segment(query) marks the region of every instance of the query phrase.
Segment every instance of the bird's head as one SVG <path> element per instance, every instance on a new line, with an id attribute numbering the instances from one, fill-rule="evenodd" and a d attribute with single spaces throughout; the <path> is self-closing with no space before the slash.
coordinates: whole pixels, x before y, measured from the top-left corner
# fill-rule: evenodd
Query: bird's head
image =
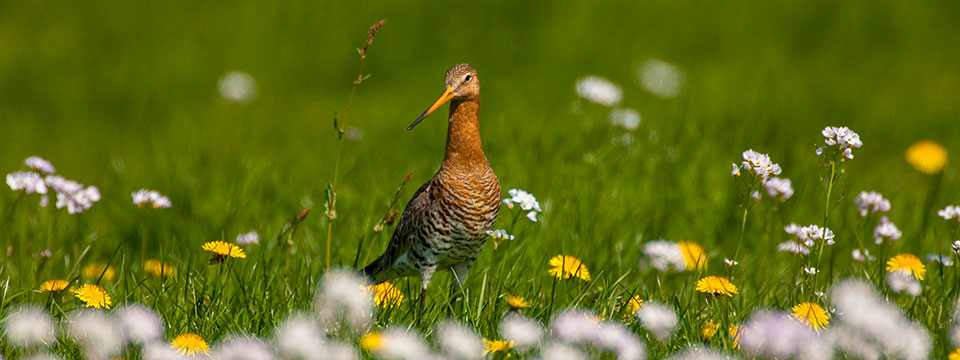
<path id="1" fill-rule="evenodd" d="M 454 66 L 447 71 L 445 77 L 446 88 L 440 97 L 409 126 L 407 130 L 410 130 L 422 120 L 444 104 L 452 99 L 463 101 L 477 100 L 480 96 L 480 88 L 478 76 L 476 70 L 466 63 L 462 63 Z"/>

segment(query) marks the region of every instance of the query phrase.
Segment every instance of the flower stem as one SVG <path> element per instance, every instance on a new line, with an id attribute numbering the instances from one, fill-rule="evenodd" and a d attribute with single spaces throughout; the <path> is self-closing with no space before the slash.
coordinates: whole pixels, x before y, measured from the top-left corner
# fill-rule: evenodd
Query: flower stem
<path id="1" fill-rule="evenodd" d="M 825 238 L 827 221 L 830 214 L 830 202 L 832 193 L 832 189 L 834 185 L 836 176 L 836 162 L 831 160 L 831 172 L 828 183 L 825 202 L 825 207 L 824 218 L 822 224 L 822 233 L 821 240 L 818 245 L 817 266 L 817 270 L 821 270 L 822 258 L 823 251 L 827 241 Z M 813 275 L 814 279 L 814 292 L 819 272 Z"/>
<path id="2" fill-rule="evenodd" d="M 749 209 L 745 207 L 743 211 L 741 222 L 740 233 L 737 248 L 734 256 L 734 260 L 737 261 L 740 249 L 741 249 L 745 231 L 745 227 Z"/>

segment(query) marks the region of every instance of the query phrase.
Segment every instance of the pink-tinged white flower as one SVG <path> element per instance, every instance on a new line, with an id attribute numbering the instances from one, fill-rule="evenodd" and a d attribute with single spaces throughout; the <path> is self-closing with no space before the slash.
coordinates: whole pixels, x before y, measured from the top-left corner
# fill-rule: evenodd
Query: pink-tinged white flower
<path id="1" fill-rule="evenodd" d="M 873 358 L 928 359 L 932 348 L 930 335 L 927 330 L 902 314 L 897 306 L 888 302 L 876 292 L 872 285 L 861 280 L 845 280 L 838 283 L 831 292 L 831 299 L 837 310 L 832 323 L 823 334 L 833 342 L 844 356 L 855 358 Z"/>
<path id="2" fill-rule="evenodd" d="M 885 240 L 892 242 L 897 240 L 901 238 L 902 234 L 895 224 L 890 221 L 886 216 L 880 218 L 879 224 L 875 227 L 873 234 L 875 239 L 876 244 L 880 244 Z"/>
<path id="3" fill-rule="evenodd" d="M 505 341 L 510 341 L 514 343 L 515 348 L 520 349 L 535 347 L 539 344 L 543 336 L 543 328 L 541 324 L 535 320 L 515 312 L 510 312 L 501 321 L 499 325 L 499 330 Z"/>
<path id="4" fill-rule="evenodd" d="M 36 305 L 22 305 L 8 312 L 9 315 L 3 323 L 3 327 L 6 331 L 5 338 L 14 345 L 23 348 L 50 345 L 55 339 L 56 329 L 53 322 L 53 319 L 48 312 Z"/>
<path id="5" fill-rule="evenodd" d="M 511 197 L 507 199 L 503 199 L 503 202 L 507 207 L 512 209 L 515 204 L 519 205 L 522 211 L 527 211 L 526 217 L 533 222 L 537 222 L 537 214 L 542 212 L 540 205 L 536 198 L 532 194 L 520 189 L 512 189 L 507 192 Z"/>
<path id="6" fill-rule="evenodd" d="M 744 352 L 754 357 L 787 359 L 791 358 L 804 359 L 829 359 L 832 354 L 832 347 L 812 329 L 793 318 L 788 313 L 765 310 L 760 310 L 753 313 L 744 326 L 747 330 L 742 332 L 739 343 Z"/>
<path id="7" fill-rule="evenodd" d="M 824 137 L 825 147 L 819 147 L 816 151 L 817 155 L 822 155 L 826 149 L 832 148 L 842 154 L 841 160 L 848 159 L 853 159 L 852 148 L 859 148 L 863 145 L 858 134 L 846 127 L 826 127 L 821 133 Z"/>
<path id="8" fill-rule="evenodd" d="M 804 267 L 803 270 L 806 273 L 811 275 L 815 275 L 820 272 L 819 271 L 819 270 L 813 267 Z"/>
<path id="9" fill-rule="evenodd" d="M 163 323 L 158 314 L 152 309 L 143 305 L 137 304 L 126 305 L 114 311 L 113 315 L 116 322 L 127 341 L 140 344 L 147 344 L 162 339 L 162 334 Z"/>
<path id="10" fill-rule="evenodd" d="M 809 254 L 809 248 L 795 241 L 786 241 L 778 244 L 777 250 L 783 252 L 787 252 L 804 255 Z"/>
<path id="11" fill-rule="evenodd" d="M 678 318 L 672 307 L 667 306 L 654 301 L 651 301 L 646 303 L 637 311 L 637 315 L 640 319 L 641 325 L 657 338 L 659 341 L 666 341 L 672 334 L 678 323 Z"/>
<path id="12" fill-rule="evenodd" d="M 695 344 L 693 345 L 689 345 L 681 351 L 670 356 L 667 360 L 728 360 L 732 358 L 719 351 L 712 349 L 708 346 L 704 345 Z"/>
<path id="13" fill-rule="evenodd" d="M 775 199 L 779 198 L 781 202 L 785 201 L 793 195 L 794 191 L 790 179 L 787 178 L 771 177 L 764 182 L 764 186 L 769 196 Z"/>
<path id="14" fill-rule="evenodd" d="M 246 246 L 247 245 L 259 245 L 260 238 L 258 233 L 254 229 L 252 231 L 245 233 L 238 234 L 236 241 L 238 245 Z"/>
<path id="15" fill-rule="evenodd" d="M 953 205 L 949 205 L 943 209 L 938 211 L 939 216 L 946 220 L 956 219 L 960 222 L 960 206 Z M 9 179 L 8 182 L 9 184 Z"/>
<path id="16" fill-rule="evenodd" d="M 316 320 L 305 314 L 294 314 L 283 321 L 278 329 L 274 338 L 276 347 L 281 358 L 288 359 L 294 359 L 317 360 L 324 358 L 324 343 L 325 335 L 318 325 Z"/>
<path id="17" fill-rule="evenodd" d="M 640 82 L 643 89 L 656 96 L 663 98 L 674 98 L 679 94 L 683 87 L 685 80 L 685 73 L 675 65 L 659 59 L 649 59 L 641 65 L 638 73 Z"/>
<path id="18" fill-rule="evenodd" d="M 585 354 L 575 347 L 560 343 L 549 343 L 542 348 L 540 352 L 540 358 L 544 359 L 565 360 L 586 360 L 587 358 Z"/>
<path id="19" fill-rule="evenodd" d="M 960 240 L 956 240 L 952 245 L 952 247 L 953 251 L 959 254 L 960 254 Z"/>
<path id="20" fill-rule="evenodd" d="M 85 187 L 81 184 L 56 175 L 50 175 L 45 178 L 46 185 L 57 193 L 57 200 L 56 205 L 57 209 L 66 207 L 69 214 L 76 214 L 82 212 L 91 208 L 93 204 L 101 199 L 100 192 L 96 186 Z"/>
<path id="21" fill-rule="evenodd" d="M 609 116 L 609 119 L 612 124 L 621 128 L 627 131 L 632 131 L 637 129 L 641 122 L 641 115 L 635 110 L 627 108 L 628 109 L 616 109 L 612 110 Z"/>
<path id="22" fill-rule="evenodd" d="M 449 355 L 454 359 L 478 359 L 483 357 L 485 350 L 485 346 L 481 339 L 474 330 L 452 320 L 446 320 L 438 326 L 437 331 L 440 346 L 444 353 Z"/>
<path id="23" fill-rule="evenodd" d="M 731 176 L 739 176 L 741 175 L 740 168 L 736 163 L 732 163 L 732 169 Z"/>
<path id="24" fill-rule="evenodd" d="M 772 162 L 767 154 L 763 154 L 750 149 L 743 152 L 742 155 L 743 160 L 740 167 L 735 169 L 735 170 L 732 174 L 735 176 L 739 174 L 739 170 L 748 170 L 754 173 L 754 175 L 762 180 L 766 180 L 770 175 L 779 175 L 781 172 L 781 167 L 777 164 Z"/>
<path id="25" fill-rule="evenodd" d="M 761 199 L 761 194 L 759 190 L 758 190 L 751 192 L 751 197 L 756 201 L 760 201 Z"/>
<path id="26" fill-rule="evenodd" d="M 725 258 L 724 257 L 724 262 L 729 266 L 735 266 L 739 264 L 739 262 L 738 261 Z"/>
<path id="27" fill-rule="evenodd" d="M 18 171 L 6 175 L 6 184 L 14 191 L 23 191 L 27 194 L 31 194 L 35 193 L 40 194 L 47 194 L 47 186 L 41 175 L 35 172 L 30 172 Z"/>
<path id="28" fill-rule="evenodd" d="M 576 91 L 579 96 L 589 101 L 606 106 L 611 107 L 616 106 L 622 99 L 622 89 L 617 85 L 604 78 L 596 76 L 588 76 L 578 80 L 576 84 Z"/>
<path id="29" fill-rule="evenodd" d="M 890 210 L 891 206 L 890 202 L 882 196 L 882 194 L 875 192 L 864 192 L 866 191 L 860 193 L 855 200 L 855 204 L 861 216 L 866 216 L 869 214 L 873 214 L 883 212 L 887 212 Z"/>
<path id="30" fill-rule="evenodd" d="M 139 207 L 142 207 L 147 204 L 153 208 L 168 208 L 172 205 L 170 199 L 156 191 L 152 190 L 142 189 L 131 194 L 133 201 L 133 203 Z"/>
<path id="31" fill-rule="evenodd" d="M 218 87 L 221 97 L 230 102 L 244 104 L 249 103 L 256 95 L 256 83 L 253 77 L 247 73 L 236 71 L 231 71 L 222 77 L 219 82 Z"/>
<path id="32" fill-rule="evenodd" d="M 801 245 L 809 248 L 820 242 L 824 242 L 827 245 L 833 245 L 835 234 L 828 228 L 822 228 L 816 225 L 810 225 L 803 227 L 801 227 L 794 223 L 792 223 L 784 228 L 785 232 L 794 235 Z"/>
<path id="33" fill-rule="evenodd" d="M 227 339 L 215 346 L 211 359 L 231 359 L 254 360 L 274 360 L 275 358 L 266 344 L 259 339 L 244 335 L 230 335 Z"/>
<path id="34" fill-rule="evenodd" d="M 420 334 L 398 327 L 388 327 L 375 333 L 371 333 L 366 335 L 360 340 L 361 346 L 380 358 L 391 359 L 410 360 L 425 359 L 430 353 Z"/>
<path id="35" fill-rule="evenodd" d="M 38 156 L 32 156 L 27 158 L 24 162 L 25 165 L 34 170 L 41 173 L 46 175 L 50 175 L 55 174 L 56 170 L 52 164 L 52 163 Z"/>
<path id="36" fill-rule="evenodd" d="M 868 261 L 873 261 L 876 259 L 874 256 L 870 255 L 869 250 L 865 249 L 861 250 L 862 249 L 854 249 L 851 255 L 854 260 L 859 262 L 864 263 Z"/>
<path id="37" fill-rule="evenodd" d="M 614 353 L 619 360 L 640 360 L 645 358 L 646 352 L 645 346 L 634 333 L 621 324 L 614 322 L 604 321 L 601 325 L 595 340 L 594 345 L 600 348 Z"/>
<path id="38" fill-rule="evenodd" d="M 68 336 L 73 339 L 79 344 L 87 359 L 107 359 L 119 353 L 123 347 L 125 338 L 112 319 L 104 311 L 97 309 L 83 309 L 71 314 L 66 321 Z"/>
<path id="39" fill-rule="evenodd" d="M 364 279 L 353 271 L 347 270 L 331 270 L 324 275 L 315 302 L 319 317 L 323 324 L 330 327 L 343 322 L 356 330 L 365 327 L 371 320 L 372 313 L 374 309 L 374 298 L 367 289 L 367 285 Z"/>
<path id="40" fill-rule="evenodd" d="M 686 261 L 683 254 L 683 250 L 678 243 L 665 240 L 655 240 L 644 243 L 642 251 L 645 257 L 641 265 L 649 265 L 661 272 L 676 271 L 684 271 L 686 268 Z"/>
<path id="41" fill-rule="evenodd" d="M 600 321 L 598 317 L 589 310 L 573 309 L 569 309 L 561 312 L 552 319 L 550 327 L 554 336 L 561 341 L 568 343 L 587 344 L 593 340 L 598 332 Z"/>
<path id="42" fill-rule="evenodd" d="M 938 263 L 945 267 L 953 266 L 954 262 L 951 256 L 946 255 L 932 254 L 927 254 L 927 261 L 933 263 Z"/>

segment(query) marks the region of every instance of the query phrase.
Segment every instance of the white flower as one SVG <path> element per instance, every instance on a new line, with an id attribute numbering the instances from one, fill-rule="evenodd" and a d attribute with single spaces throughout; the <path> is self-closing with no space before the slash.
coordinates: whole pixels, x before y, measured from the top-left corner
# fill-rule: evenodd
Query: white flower
<path id="1" fill-rule="evenodd" d="M 890 222 L 888 218 L 885 216 L 880 219 L 878 224 L 875 228 L 873 233 L 875 240 L 876 244 L 882 243 L 884 239 L 892 242 L 898 240 L 902 235 L 901 231 L 897 227 L 894 223 Z"/>
<path id="2" fill-rule="evenodd" d="M 960 240 L 956 240 L 952 245 L 952 249 L 956 252 L 960 253 Z"/>
<path id="3" fill-rule="evenodd" d="M 315 321 L 306 315 L 302 314 L 294 314 L 287 318 L 279 327 L 274 338 L 277 349 L 281 358 L 312 360 L 324 359 L 324 334 Z"/>
<path id="4" fill-rule="evenodd" d="M 512 198 L 502 200 L 504 204 L 507 204 L 508 208 L 512 208 L 514 204 L 519 204 L 521 209 L 521 210 L 529 212 L 525 215 L 531 222 L 537 222 L 537 213 L 542 212 L 540 205 L 536 198 L 532 194 L 520 189 L 512 189 L 507 192 Z"/>
<path id="5" fill-rule="evenodd" d="M 429 354 L 429 350 L 419 334 L 408 331 L 398 327 L 389 327 L 379 332 L 380 342 L 377 347 L 369 350 L 381 358 L 391 359 L 412 360 L 417 360 L 426 358 Z"/>
<path id="6" fill-rule="evenodd" d="M 485 347 L 481 339 L 474 330 L 456 322 L 451 320 L 446 320 L 437 327 L 437 334 L 439 338 L 439 344 L 445 353 L 456 359 L 475 359 L 482 358 L 484 353 Z"/>
<path id="7" fill-rule="evenodd" d="M 735 266 L 739 264 L 739 262 L 735 260 L 731 260 L 726 258 L 724 258 L 724 262 L 729 266 Z"/>
<path id="8" fill-rule="evenodd" d="M 508 341 L 512 341 L 516 347 L 520 349 L 532 347 L 536 347 L 539 343 L 543 335 L 543 329 L 540 323 L 528 317 L 513 312 L 507 314 L 501 321 L 499 325 L 500 334 Z"/>
<path id="9" fill-rule="evenodd" d="M 487 230 L 486 233 L 487 235 L 492 237 L 495 239 L 497 239 L 514 240 L 514 236 L 509 234 L 506 230 L 502 229 L 498 229 L 496 230 Z"/>
<path id="10" fill-rule="evenodd" d="M 960 206 L 953 205 L 949 205 L 943 209 L 938 211 L 939 216 L 946 220 L 957 219 L 960 221 Z M 9 176 L 8 178 L 8 185 L 9 183 Z"/>
<path id="11" fill-rule="evenodd" d="M 881 212 L 888 212 L 891 207 L 890 203 L 887 199 L 883 198 L 882 194 L 875 192 L 864 192 L 866 191 L 860 193 L 855 200 L 855 204 L 861 216 L 866 216 L 869 214 L 873 214 Z"/>
<path id="12" fill-rule="evenodd" d="M 23 190 L 27 194 L 35 193 L 42 194 L 47 194 L 47 186 L 41 175 L 35 172 L 26 172 L 18 171 L 6 175 L 6 183 L 12 190 L 17 191 Z"/>
<path id="13" fill-rule="evenodd" d="M 794 241 L 786 241 L 778 244 L 778 251 L 785 252 L 790 252 L 796 254 L 802 254 L 804 255 L 809 254 L 809 249 L 805 246 L 801 244 Z"/>
<path id="14" fill-rule="evenodd" d="M 8 313 L 9 315 L 3 323 L 3 327 L 6 331 L 5 337 L 11 343 L 22 348 L 26 348 L 34 346 L 43 346 L 51 344 L 55 339 L 55 328 L 52 317 L 43 309 L 35 305 L 21 305 Z"/>
<path id="15" fill-rule="evenodd" d="M 839 151 L 845 159 L 853 159 L 852 148 L 860 148 L 862 145 L 859 135 L 846 127 L 826 127 L 821 133 L 825 138 L 825 143 L 827 147 L 836 147 L 837 151 Z M 822 155 L 825 148 L 823 147 L 817 149 L 817 155 Z"/>
<path id="16" fill-rule="evenodd" d="M 238 234 L 236 240 L 237 244 L 242 245 L 259 245 L 260 238 L 258 233 L 254 229 L 252 231 L 245 233 Z"/>
<path id="17" fill-rule="evenodd" d="M 765 181 L 763 185 L 766 189 L 768 194 L 771 198 L 779 198 L 781 202 L 785 201 L 793 195 L 794 191 L 790 179 L 786 178 L 772 177 Z"/>
<path id="18" fill-rule="evenodd" d="M 162 331 L 163 323 L 155 311 L 148 307 L 138 304 L 131 304 L 115 310 L 113 315 L 121 331 L 128 341 L 141 344 L 147 344 L 157 340 L 161 340 L 163 335 Z"/>
<path id="19" fill-rule="evenodd" d="M 70 214 L 77 214 L 92 207 L 93 204 L 101 199 L 100 192 L 96 186 L 83 187 L 83 185 L 56 175 L 50 175 L 45 178 L 47 186 L 54 190 L 57 194 L 56 208 L 67 208 Z"/>
<path id="20" fill-rule="evenodd" d="M 637 315 L 640 319 L 642 326 L 652 333 L 659 341 L 666 341 L 672 334 L 678 323 L 678 318 L 672 307 L 670 307 L 654 301 L 646 302 L 637 312 Z"/>
<path id="21" fill-rule="evenodd" d="M 245 104 L 250 102 L 256 96 L 256 83 L 252 76 L 244 72 L 232 71 L 223 76 L 219 81 L 218 87 L 221 97 L 230 102 Z"/>
<path id="22" fill-rule="evenodd" d="M 589 101 L 610 107 L 616 106 L 622 100 L 622 91 L 619 86 L 606 79 L 596 76 L 588 76 L 578 80 L 576 84 L 576 91 L 579 96 Z"/>
<path id="23" fill-rule="evenodd" d="M 639 126 L 641 122 L 641 115 L 635 110 L 627 108 L 628 109 L 615 109 L 610 112 L 609 119 L 611 124 L 623 128 L 624 130 L 631 131 L 636 130 Z"/>
<path id="24" fill-rule="evenodd" d="M 683 87 L 685 79 L 685 74 L 677 66 L 659 59 L 652 59 L 643 63 L 639 70 L 639 76 L 642 87 L 647 91 L 656 96 L 663 98 L 671 98 L 675 97 L 679 94 Z"/>
<path id="25" fill-rule="evenodd" d="M 756 201 L 760 201 L 761 197 L 761 193 L 758 190 L 751 193 L 751 197 Z"/>
<path id="26" fill-rule="evenodd" d="M 549 343 L 541 349 L 540 356 L 541 359 L 559 360 L 585 360 L 587 358 L 581 351 L 574 347 L 559 343 Z"/>
<path id="27" fill-rule="evenodd" d="M 139 191 L 132 193 L 133 203 L 139 207 L 146 205 L 149 205 L 154 208 L 168 208 L 171 206 L 171 202 L 168 197 L 165 196 L 154 190 L 141 189 Z"/>
<path id="28" fill-rule="evenodd" d="M 935 254 L 927 254 L 927 261 L 929 262 L 942 264 L 942 266 L 947 267 L 953 266 L 954 262 L 951 256 Z"/>
<path id="29" fill-rule="evenodd" d="M 869 250 L 865 249 L 861 250 L 862 249 L 854 249 L 851 255 L 854 260 L 862 263 L 875 260 L 875 257 L 870 255 Z"/>
<path id="30" fill-rule="evenodd" d="M 217 346 L 209 358 L 215 360 L 273 360 L 274 356 L 263 342 L 258 339 L 240 335 L 231 335 L 228 339 Z"/>
<path id="31" fill-rule="evenodd" d="M 354 272 L 347 270 L 331 270 L 325 274 L 316 298 L 316 306 L 320 319 L 328 326 L 332 326 L 342 320 L 355 329 L 359 329 L 369 324 L 374 307 L 373 298 L 366 289 L 366 284 L 363 278 Z"/>
<path id="32" fill-rule="evenodd" d="M 639 340 L 635 334 L 620 323 L 610 322 L 605 321 L 601 325 L 593 343 L 598 347 L 613 352 L 618 360 L 637 360 L 644 359 L 646 354 L 646 349 L 644 344 Z"/>
<path id="33" fill-rule="evenodd" d="M 740 169 L 752 171 L 756 176 L 762 180 L 766 180 L 769 175 L 779 175 L 781 172 L 781 168 L 778 164 L 772 163 L 769 156 L 750 149 L 742 153 L 743 160 L 739 169 L 735 168 L 733 175 L 737 175 Z"/>
<path id="34" fill-rule="evenodd" d="M 819 273 L 819 270 L 813 267 L 804 267 L 803 270 L 806 273 L 812 275 Z"/>
<path id="35" fill-rule="evenodd" d="M 592 342 L 598 332 L 600 324 L 599 318 L 589 310 L 583 310 L 574 308 L 565 310 L 556 315 L 551 322 L 550 327 L 557 339 L 567 343 L 575 343 L 586 344 Z"/>
<path id="36" fill-rule="evenodd" d="M 32 169 L 37 171 L 46 175 L 50 175 L 55 173 L 56 171 L 52 163 L 38 156 L 32 156 L 27 158 L 24 162 L 24 164 Z"/>
<path id="37" fill-rule="evenodd" d="M 829 359 L 833 349 L 824 340 L 808 327 L 797 321 L 788 314 L 783 312 L 775 312 L 767 310 L 759 310 L 752 314 L 744 327 L 749 330 L 742 332 L 740 343 L 743 350 L 750 355 L 763 358 L 775 358 L 786 359 L 790 358 L 809 359 Z"/>
<path id="38" fill-rule="evenodd" d="M 816 296 L 821 298 L 825 296 L 825 293 L 821 291 L 815 291 L 814 293 Z"/>
<path id="39" fill-rule="evenodd" d="M 681 351 L 667 358 L 669 360 L 730 360 L 731 358 L 723 353 L 709 348 L 708 346 L 693 344 L 694 345 L 689 345 Z"/>
<path id="40" fill-rule="evenodd" d="M 927 330 L 902 314 L 899 308 L 880 297 L 871 285 L 860 280 L 844 280 L 837 284 L 831 292 L 831 299 L 837 310 L 837 314 L 824 335 L 835 343 L 840 351 L 848 357 L 873 359 L 880 358 L 928 359 L 931 349 L 930 335 Z"/>
<path id="41" fill-rule="evenodd" d="M 156 342 L 145 345 L 142 352 L 143 360 L 183 360 L 187 358 L 180 355 L 179 352 L 166 343 Z"/>
<path id="42" fill-rule="evenodd" d="M 106 359 L 119 353 L 124 344 L 124 337 L 119 329 L 104 311 L 91 309 L 82 309 L 70 315 L 67 321 L 67 334 L 81 345 L 84 353 L 88 359 Z"/>
<path id="43" fill-rule="evenodd" d="M 682 271 L 686 269 L 686 264 L 681 247 L 675 242 L 664 240 L 647 241 L 643 246 L 643 252 L 646 256 L 646 260 L 649 261 L 649 265 L 662 272 L 673 271 Z"/>
<path id="44" fill-rule="evenodd" d="M 736 163 L 732 163 L 732 169 L 731 176 L 740 176 L 741 172 L 740 173 L 740 168 Z"/>

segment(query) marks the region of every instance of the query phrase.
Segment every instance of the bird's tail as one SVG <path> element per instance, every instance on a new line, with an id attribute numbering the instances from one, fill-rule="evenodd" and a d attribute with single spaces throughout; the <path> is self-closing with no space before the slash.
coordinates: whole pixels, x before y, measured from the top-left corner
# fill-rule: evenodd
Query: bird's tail
<path id="1" fill-rule="evenodd" d="M 360 275 L 364 277 L 368 282 L 372 284 L 376 284 L 383 281 L 383 280 L 378 281 L 378 275 L 382 272 L 383 268 L 381 264 L 382 263 L 381 258 L 378 258 L 360 270 Z"/>

